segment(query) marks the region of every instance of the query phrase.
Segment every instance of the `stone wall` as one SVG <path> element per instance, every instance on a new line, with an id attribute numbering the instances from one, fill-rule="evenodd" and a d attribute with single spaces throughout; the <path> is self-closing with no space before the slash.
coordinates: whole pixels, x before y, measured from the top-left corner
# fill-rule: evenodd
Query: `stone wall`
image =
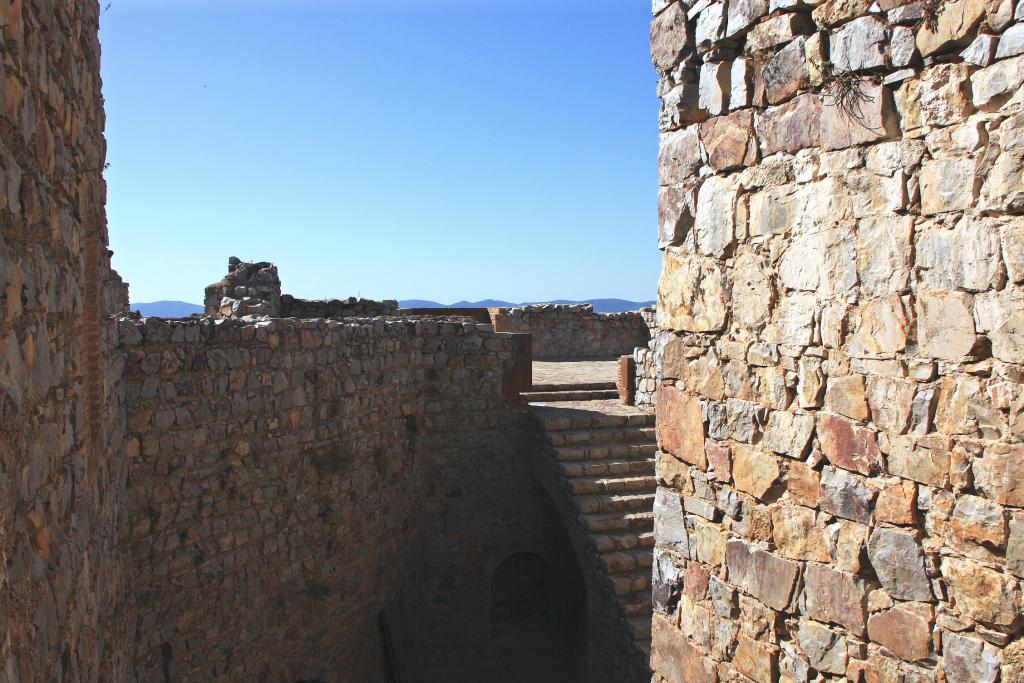
<path id="1" fill-rule="evenodd" d="M 746 0 L 653 3 L 652 56 L 661 78 L 660 243 L 665 252 L 659 291 L 658 416 L 659 443 L 652 665 L 661 681 L 788 680 L 1003 682 L 1024 680 L 1020 577 L 1024 575 L 1022 410 L 1024 406 L 1024 183 L 1024 3 L 1018 1 Z"/>
<path id="2" fill-rule="evenodd" d="M 398 302 L 393 300 L 383 301 L 377 301 L 353 297 L 342 300 L 335 299 L 329 300 L 313 300 L 299 299 L 289 295 L 282 295 L 281 300 L 280 316 L 287 318 L 335 318 L 392 316 L 397 314 L 398 308 Z"/>
<path id="3" fill-rule="evenodd" d="M 557 516 L 529 480 L 522 451 L 524 407 L 506 396 L 503 380 L 513 361 L 514 339 L 475 324 L 425 319 L 216 321 L 211 319 L 181 321 L 123 318 L 120 333 L 128 404 L 129 522 L 136 620 L 137 674 L 144 680 L 339 680 L 386 680 L 378 613 L 391 602 L 403 598 L 425 680 L 458 681 L 490 646 L 490 576 L 505 556 L 526 549 L 557 565 L 571 549 L 560 539 Z"/>
<path id="4" fill-rule="evenodd" d="M 111 327 L 103 322 L 119 288 L 110 268 L 105 215 L 103 108 L 99 77 L 98 6 L 97 2 L 25 2 L 1 2 L 2 62 L 0 109 L 0 596 L 0 679 L 44 681 L 126 680 L 127 644 L 115 617 L 122 595 L 119 554 L 114 543 L 124 504 L 124 469 L 118 445 L 123 424 L 117 370 L 107 353 Z"/>
<path id="5" fill-rule="evenodd" d="M 642 315 L 637 312 L 606 314 L 594 313 L 591 304 L 565 305 L 543 304 L 523 307 L 492 309 L 492 317 L 496 330 L 504 332 L 530 333 L 533 338 L 533 354 L 536 359 L 611 358 L 631 353 L 635 347 L 647 344 L 650 336 Z"/>

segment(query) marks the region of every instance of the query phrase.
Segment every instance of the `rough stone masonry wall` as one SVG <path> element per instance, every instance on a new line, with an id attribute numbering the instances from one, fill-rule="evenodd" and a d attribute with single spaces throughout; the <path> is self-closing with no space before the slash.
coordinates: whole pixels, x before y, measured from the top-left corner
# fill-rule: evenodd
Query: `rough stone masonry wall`
<path id="1" fill-rule="evenodd" d="M 510 549 L 543 545 L 558 523 L 547 524 L 526 492 L 525 460 L 517 449 L 523 416 L 502 393 L 505 374 L 512 362 L 512 339 L 469 323 L 419 319 L 215 321 L 211 319 L 180 321 L 124 318 L 120 325 L 128 406 L 129 524 L 137 619 L 134 632 L 139 680 L 385 680 L 378 612 L 404 594 L 423 668 L 451 666 L 457 671 L 481 651 L 489 636 L 489 574 Z"/>
<path id="2" fill-rule="evenodd" d="M 591 304 L 562 305 L 554 304 L 543 304 L 512 308 L 491 309 L 496 330 L 504 332 L 531 333 L 533 354 L 536 359 L 599 358 L 606 359 L 632 353 L 635 347 L 646 345 L 651 337 L 642 315 L 637 312 L 603 314 L 594 312 Z"/>
<path id="3" fill-rule="evenodd" d="M 661 79 L 660 217 L 664 262 L 659 295 L 658 478 L 652 663 L 660 680 L 693 683 L 718 680 L 1019 682 L 1024 679 L 1020 578 L 1024 575 L 1024 214 L 1024 1 L 805 0 L 655 1 L 651 51 Z"/>
<path id="4" fill-rule="evenodd" d="M 115 538 L 124 505 L 124 469 L 119 447 L 123 422 L 116 365 L 109 358 L 112 327 L 103 321 L 120 289 L 110 268 L 104 207 L 104 112 L 99 78 L 98 2 L 26 2 L 15 0 L 0 3 L 0 372 L 0 679 L 14 682 L 127 680 L 127 643 L 114 617 L 123 597 Z"/>

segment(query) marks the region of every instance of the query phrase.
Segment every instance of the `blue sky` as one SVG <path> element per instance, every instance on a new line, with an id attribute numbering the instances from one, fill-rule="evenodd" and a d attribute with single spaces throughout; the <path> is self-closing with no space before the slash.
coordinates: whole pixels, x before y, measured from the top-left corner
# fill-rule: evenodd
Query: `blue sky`
<path id="1" fill-rule="evenodd" d="M 490 297 L 516 301 L 600 297 L 654 299 L 660 260 L 656 245 L 657 100 L 648 50 L 649 1 L 629 0 L 114 0 L 102 18 L 104 92 L 107 105 L 108 213 L 115 266 L 131 285 L 133 302 L 172 299 L 201 302 L 203 287 L 223 276 L 229 255 L 278 263 L 286 292 L 306 297 L 424 298 L 446 302 Z"/>

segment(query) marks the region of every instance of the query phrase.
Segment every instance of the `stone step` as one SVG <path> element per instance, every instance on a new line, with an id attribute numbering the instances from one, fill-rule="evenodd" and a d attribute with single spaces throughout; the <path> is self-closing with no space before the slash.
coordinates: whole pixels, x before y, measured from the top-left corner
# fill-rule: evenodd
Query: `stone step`
<path id="1" fill-rule="evenodd" d="M 650 619 L 653 611 L 651 600 L 651 596 L 649 592 L 637 592 L 620 598 L 620 603 L 627 618 L 640 617 Z"/>
<path id="2" fill-rule="evenodd" d="M 631 594 L 643 591 L 649 592 L 651 583 L 650 572 L 643 572 L 635 571 L 630 573 L 614 574 L 608 576 L 614 587 L 615 595 L 621 598 Z"/>
<path id="3" fill-rule="evenodd" d="M 631 443 L 643 443 L 650 444 L 656 442 L 655 431 L 653 427 L 633 428 L 605 428 L 587 429 L 547 432 L 545 436 L 549 444 L 556 447 L 571 446 L 582 446 L 604 444 Z"/>
<path id="4" fill-rule="evenodd" d="M 609 533 L 605 534 L 595 533 L 590 536 L 596 550 L 601 553 L 617 550 L 624 550 L 645 549 L 650 553 L 654 546 L 654 535 L 652 531 L 639 532 L 635 530 L 624 533 Z"/>
<path id="5" fill-rule="evenodd" d="M 573 477 L 568 480 L 573 495 L 647 493 L 654 493 L 656 489 L 656 481 L 653 475 L 641 476 L 607 477 Z"/>
<path id="6" fill-rule="evenodd" d="M 564 464 L 571 462 L 593 462 L 610 460 L 625 461 L 653 460 L 657 452 L 657 445 L 654 441 L 647 443 L 615 443 L 595 445 L 560 447 L 554 449 L 558 460 Z"/>
<path id="7" fill-rule="evenodd" d="M 599 390 L 616 390 L 616 384 L 613 380 L 603 382 L 581 382 L 565 384 L 533 384 L 530 390 L 532 392 L 551 392 L 574 391 Z"/>
<path id="8" fill-rule="evenodd" d="M 632 532 L 638 534 L 653 533 L 653 505 L 652 508 L 639 511 L 611 512 L 612 513 L 603 512 L 587 513 L 582 515 L 582 519 L 590 534 L 628 533 Z"/>
<path id="9" fill-rule="evenodd" d="M 555 432 L 601 428 L 630 427 L 653 427 L 655 423 L 655 415 L 651 413 L 638 412 L 626 414 L 617 414 L 610 410 L 607 414 L 599 409 L 578 410 L 553 406 L 530 406 L 534 417 L 539 420 L 546 431 Z M 613 406 L 622 407 L 618 400 L 608 401 L 609 409 Z"/>
<path id="10" fill-rule="evenodd" d="M 561 463 L 561 470 L 566 477 L 575 477 L 640 474 L 647 474 L 655 472 L 655 459 L 651 457 L 628 460 L 622 459 L 586 460 L 565 462 Z"/>
<path id="11" fill-rule="evenodd" d="M 583 515 L 601 512 L 630 512 L 653 511 L 654 493 L 646 494 L 585 495 L 576 497 L 575 501 L 580 511 Z"/>
<path id="12" fill-rule="evenodd" d="M 644 549 L 627 551 L 613 551 L 601 554 L 601 560 L 607 572 L 612 575 L 616 574 L 633 573 L 650 569 L 653 562 L 653 551 Z"/>
<path id="13" fill-rule="evenodd" d="M 613 399 L 617 399 L 619 395 L 617 389 L 594 389 L 592 390 L 535 391 L 525 392 L 521 394 L 526 401 L 532 403 L 544 403 L 570 401 L 587 401 Z"/>

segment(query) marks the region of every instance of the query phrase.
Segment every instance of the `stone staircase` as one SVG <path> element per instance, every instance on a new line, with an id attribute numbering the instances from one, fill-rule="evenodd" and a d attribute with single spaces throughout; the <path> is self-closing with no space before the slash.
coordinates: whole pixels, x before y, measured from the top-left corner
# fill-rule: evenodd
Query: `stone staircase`
<path id="1" fill-rule="evenodd" d="M 622 631 L 631 637 L 638 651 L 637 659 L 646 665 L 650 649 L 651 595 L 651 569 L 653 554 L 653 505 L 655 494 L 655 463 L 656 441 L 653 414 L 621 404 L 613 382 L 534 386 L 533 391 L 525 393 L 542 442 L 537 451 L 547 476 L 568 500 L 575 515 L 576 529 L 569 532 L 581 534 L 588 556 L 621 614 Z"/>

